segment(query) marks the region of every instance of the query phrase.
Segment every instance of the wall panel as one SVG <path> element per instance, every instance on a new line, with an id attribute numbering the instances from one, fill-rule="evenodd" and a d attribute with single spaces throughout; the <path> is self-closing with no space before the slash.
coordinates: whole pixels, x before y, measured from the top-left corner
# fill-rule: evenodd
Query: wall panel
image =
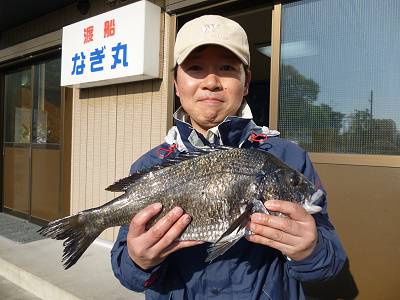
<path id="1" fill-rule="evenodd" d="M 99 206 L 101 202 L 100 197 L 100 193 L 101 187 L 100 183 L 101 171 L 101 150 L 102 146 L 101 142 L 102 124 L 102 89 L 95 89 L 94 98 L 95 96 L 93 105 L 94 107 L 94 116 L 93 125 L 94 129 L 93 138 L 93 182 L 92 201 L 92 206 Z"/>
<path id="2" fill-rule="evenodd" d="M 80 150 L 78 154 L 79 160 L 79 173 L 77 174 L 72 174 L 72 177 L 79 175 L 79 197 L 77 201 L 78 212 L 86 208 L 86 200 L 87 178 L 87 130 L 88 124 L 87 117 L 88 103 L 87 99 L 89 96 L 89 90 L 80 90 L 80 98 L 77 106 L 80 106 L 81 112 L 80 121 L 78 125 L 80 132 L 80 138 L 78 142 L 80 146 Z"/>
<path id="3" fill-rule="evenodd" d="M 398 289 L 398 278 L 400 278 L 400 265 L 399 261 L 400 251 L 400 221 L 399 217 L 400 203 L 400 168 L 323 164 L 315 164 L 316 168 L 327 191 L 330 217 L 349 256 L 350 268 L 360 292 L 358 299 L 399 299 L 400 293 Z"/>

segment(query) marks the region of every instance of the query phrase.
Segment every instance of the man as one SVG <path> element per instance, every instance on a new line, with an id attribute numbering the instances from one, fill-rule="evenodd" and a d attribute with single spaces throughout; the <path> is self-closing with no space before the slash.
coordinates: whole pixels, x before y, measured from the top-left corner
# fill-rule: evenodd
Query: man
<path id="1" fill-rule="evenodd" d="M 248 226 L 252 234 L 236 244 L 223 255 L 209 264 L 204 262 L 208 245 L 197 241 L 175 241 L 190 222 L 190 216 L 177 206 L 149 229 L 147 223 L 162 210 L 161 203 L 150 205 L 134 216 L 130 225 L 121 227 L 119 235 L 112 251 L 112 264 L 115 275 L 125 287 L 138 291 L 145 290 L 147 299 L 200 299 L 207 298 L 232 299 L 304 299 L 300 281 L 322 280 L 335 276 L 340 270 L 346 257 L 334 230 L 328 219 L 325 198 L 322 202 L 322 212 L 311 216 L 300 205 L 276 199 L 264 203 L 269 210 L 284 213 L 287 217 L 275 216 L 257 213 L 252 215 Z M 174 52 L 175 64 L 175 87 L 182 106 L 174 115 L 176 124 L 167 135 L 165 143 L 147 153 L 132 165 L 131 173 L 159 164 L 165 156 L 178 155 L 182 151 L 192 151 L 199 147 L 222 144 L 235 147 L 252 148 L 268 151 L 302 173 L 314 183 L 319 184 L 319 179 L 306 153 L 294 144 L 279 138 L 277 132 L 254 124 L 249 107 L 243 99 L 247 94 L 251 76 L 249 71 L 250 61 L 247 37 L 242 27 L 234 21 L 218 16 L 204 16 L 186 23 L 178 33 Z"/>

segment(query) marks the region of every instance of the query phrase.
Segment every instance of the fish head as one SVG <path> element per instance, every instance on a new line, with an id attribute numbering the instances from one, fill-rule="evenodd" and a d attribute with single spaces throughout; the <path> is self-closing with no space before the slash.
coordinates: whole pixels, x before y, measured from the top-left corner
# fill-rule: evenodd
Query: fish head
<path id="1" fill-rule="evenodd" d="M 301 173 L 291 168 L 283 163 L 279 163 L 274 170 L 270 170 L 270 172 L 264 172 L 261 177 L 260 186 L 261 197 L 264 202 L 270 200 L 284 200 L 300 204 L 308 213 L 318 213 L 322 208 L 318 204 L 321 198 L 324 194 L 323 190 L 318 188 Z"/>

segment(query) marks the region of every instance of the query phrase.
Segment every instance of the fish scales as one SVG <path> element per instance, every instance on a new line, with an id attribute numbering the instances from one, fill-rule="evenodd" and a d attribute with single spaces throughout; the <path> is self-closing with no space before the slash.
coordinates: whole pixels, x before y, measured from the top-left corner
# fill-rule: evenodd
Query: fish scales
<path id="1" fill-rule="evenodd" d="M 129 209 L 123 210 L 125 223 L 129 223 L 133 215 L 151 203 L 160 201 L 165 209 L 156 220 L 162 217 L 175 206 L 183 207 L 193 220 L 186 231 L 190 235 L 192 230 L 196 230 L 205 223 L 219 224 L 222 220 L 229 220 L 240 215 L 240 210 L 232 208 L 233 202 L 244 193 L 243 187 L 247 187 L 251 179 L 254 179 L 263 165 L 259 164 L 255 166 L 258 157 L 248 155 L 244 158 L 238 157 L 241 152 L 233 153 L 229 157 L 223 152 L 218 152 L 208 157 L 199 157 L 192 160 L 182 162 L 174 168 L 174 173 L 171 177 L 171 169 L 162 169 L 156 177 L 152 173 L 145 176 L 132 185 L 127 193 L 128 199 L 138 199 L 130 202 Z M 225 164 L 217 164 L 223 157 Z M 181 239 L 187 239 L 186 235 L 182 234 Z M 250 160 L 254 163 L 245 163 Z"/>
<path id="2" fill-rule="evenodd" d="M 216 196 L 224 195 L 229 191 L 220 190 L 227 187 L 226 182 L 230 182 L 235 176 L 238 180 L 243 180 L 242 176 L 247 174 L 255 176 L 262 165 L 255 169 L 254 164 L 243 164 L 248 160 L 256 160 L 250 156 L 245 159 L 240 160 L 235 152 L 231 156 L 223 155 L 223 150 L 209 157 L 200 157 L 185 161 L 171 168 L 167 168 L 160 170 L 156 176 L 152 173 L 147 174 L 132 184 L 126 194 L 127 209 L 122 210 L 118 209 L 115 213 L 121 212 L 124 216 L 122 220 L 129 224 L 133 214 L 139 211 L 151 203 L 160 201 L 166 207 L 160 217 L 167 213 L 169 208 L 179 204 L 186 203 L 192 199 L 200 200 L 206 196 L 212 202 Z M 191 203 L 188 205 L 184 205 L 183 208 L 188 209 L 195 204 Z M 200 197 L 198 193 L 200 190 L 208 191 Z M 224 164 L 217 163 L 222 157 L 224 160 Z"/>

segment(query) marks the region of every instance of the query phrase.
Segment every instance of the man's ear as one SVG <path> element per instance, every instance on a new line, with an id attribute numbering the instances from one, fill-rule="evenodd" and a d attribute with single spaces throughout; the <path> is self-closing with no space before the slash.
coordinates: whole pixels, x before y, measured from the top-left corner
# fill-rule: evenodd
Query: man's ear
<path id="1" fill-rule="evenodd" d="M 244 96 L 248 95 L 250 82 L 251 80 L 251 73 L 250 69 L 247 69 L 247 71 L 245 75 L 244 92 Z"/>
<path id="2" fill-rule="evenodd" d="M 180 97 L 178 86 L 176 79 L 174 79 L 175 93 L 177 97 Z"/>

